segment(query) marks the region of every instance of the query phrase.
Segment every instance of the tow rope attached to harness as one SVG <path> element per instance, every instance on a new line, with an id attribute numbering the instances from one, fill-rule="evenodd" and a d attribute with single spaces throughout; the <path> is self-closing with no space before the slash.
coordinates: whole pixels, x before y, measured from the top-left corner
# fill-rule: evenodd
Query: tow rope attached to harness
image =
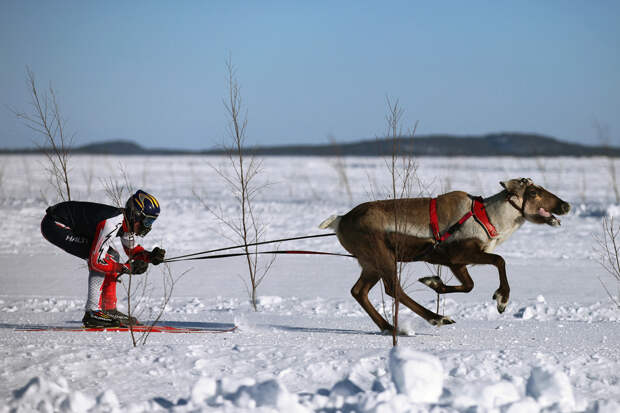
<path id="1" fill-rule="evenodd" d="M 472 197 L 472 205 L 471 210 L 464 215 L 460 220 L 449 228 L 442 234 L 440 234 L 438 222 L 437 209 L 437 198 L 431 199 L 429 211 L 430 215 L 430 224 L 433 235 L 436 241 L 436 245 L 444 241 L 459 229 L 467 220 L 473 216 L 476 221 L 482 226 L 489 237 L 494 238 L 498 236 L 499 234 L 496 229 L 491 223 L 485 209 L 482 197 Z"/>

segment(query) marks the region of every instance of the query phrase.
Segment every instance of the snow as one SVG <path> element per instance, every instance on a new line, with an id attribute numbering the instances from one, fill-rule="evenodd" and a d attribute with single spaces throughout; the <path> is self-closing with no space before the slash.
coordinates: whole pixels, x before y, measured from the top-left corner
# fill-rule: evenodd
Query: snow
<path id="1" fill-rule="evenodd" d="M 555 405 L 562 411 L 573 411 L 575 407 L 575 402 L 570 382 L 568 377 L 565 373 L 551 369 L 542 367 L 535 367 L 532 371 L 526 385 L 526 394 L 534 398 L 542 407 L 547 407 Z"/>
<path id="2" fill-rule="evenodd" d="M 396 412 L 620 412 L 620 310 L 609 298 L 600 280 L 615 294 L 619 285 L 601 268 L 594 235 L 600 234 L 602 217 L 619 215 L 606 159 L 422 158 L 417 172 L 433 194 L 457 188 L 485 197 L 500 190 L 499 180 L 529 176 L 574 206 L 559 228 L 526 224 L 496 251 L 506 259 L 511 297 L 505 312 L 499 315 L 491 297 L 499 282 L 495 268 L 479 265 L 469 269 L 476 284 L 472 293 L 444 295 L 439 310 L 457 323 L 436 328 L 402 307 L 399 346 L 392 350 L 392 338 L 382 334 L 349 293 L 359 274 L 359 265 L 350 258 L 303 255 L 279 255 L 258 290 L 258 311 L 254 311 L 248 300 L 246 268 L 242 257 L 171 264 L 170 271 L 179 278 L 161 319 L 171 325 L 197 327 L 239 326 L 232 334 L 150 334 L 145 345 L 133 348 L 127 333 L 20 332 L 16 327 L 43 325 L 79 326 L 85 302 L 87 272 L 83 262 L 60 251 L 41 237 L 38 227 L 47 205 L 57 201 L 46 175 L 43 156 L 0 156 L 3 170 L 0 181 L 0 281 L 0 413 L 24 411 L 95 412 Z M 121 166 L 134 184 L 158 196 L 163 213 L 144 242 L 145 247 L 162 246 L 170 257 L 238 244 L 193 194 L 200 194 L 208 205 L 234 214 L 234 197 L 208 164 L 225 165 L 224 158 L 75 156 L 71 160 L 74 198 L 108 203 L 102 179 L 122 179 Z M 327 232 L 316 228 L 325 219 L 379 195 L 389 182 L 383 159 L 346 158 L 351 200 L 327 158 L 265 158 L 262 177 L 270 183 L 256 200 L 256 213 L 265 219 L 267 240 Z M 148 270 L 148 288 L 142 293 L 138 318 L 152 320 L 161 306 L 163 265 Z M 437 295 L 415 280 L 433 274 L 424 264 L 408 264 L 404 280 L 406 291 L 418 302 L 435 311 Z M 279 244 L 279 248 L 343 252 L 333 236 Z M 378 310 L 390 314 L 391 304 L 377 285 L 369 297 Z M 118 286 L 120 309 L 126 309 L 124 282 Z"/>

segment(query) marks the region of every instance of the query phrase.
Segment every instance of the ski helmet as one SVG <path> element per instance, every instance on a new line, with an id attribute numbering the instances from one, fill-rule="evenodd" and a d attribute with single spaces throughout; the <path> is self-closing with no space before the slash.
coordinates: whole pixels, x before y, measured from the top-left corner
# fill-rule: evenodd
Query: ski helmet
<path id="1" fill-rule="evenodd" d="M 141 190 L 139 190 L 127 200 L 125 208 L 125 213 L 129 226 L 133 229 L 135 223 L 140 223 L 139 229 L 135 234 L 139 236 L 144 236 L 151 230 L 151 226 L 158 216 L 160 212 L 160 208 L 159 203 L 155 197 Z"/>

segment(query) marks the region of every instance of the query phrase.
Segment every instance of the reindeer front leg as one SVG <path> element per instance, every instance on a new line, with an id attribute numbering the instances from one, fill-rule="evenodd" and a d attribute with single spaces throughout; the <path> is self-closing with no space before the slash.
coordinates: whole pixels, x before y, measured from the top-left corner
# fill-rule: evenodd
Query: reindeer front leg
<path id="1" fill-rule="evenodd" d="M 510 293 L 510 289 L 507 278 L 504 259 L 500 255 L 487 253 L 481 251 L 471 257 L 471 264 L 488 264 L 493 265 L 498 269 L 500 285 L 493 295 L 493 299 L 497 301 L 497 307 L 499 314 L 504 312 L 508 302 Z"/>
<path id="2" fill-rule="evenodd" d="M 432 263 L 443 263 L 448 259 L 448 265 L 456 276 L 461 281 L 462 286 L 450 288 L 446 285 L 443 289 L 449 289 L 444 292 L 467 292 L 474 285 L 465 268 L 465 265 L 476 264 L 482 264 L 493 265 L 498 269 L 500 285 L 493 295 L 493 299 L 497 301 L 497 308 L 499 313 L 503 313 L 509 300 L 510 290 L 506 274 L 505 261 L 500 255 L 484 252 L 482 244 L 476 240 L 468 240 L 464 241 L 447 244 L 441 254 L 433 257 Z M 438 285 L 437 287 L 442 290 L 442 287 Z"/>
<path id="3" fill-rule="evenodd" d="M 503 258 L 499 255 L 489 254 L 494 255 L 495 259 L 494 264 L 498 270 L 499 274 L 500 284 L 499 288 L 494 293 L 493 297 L 497 302 L 497 307 L 499 314 L 504 312 L 508 302 L 510 293 L 510 289 L 507 278 L 506 273 L 505 266 L 505 262 Z"/>

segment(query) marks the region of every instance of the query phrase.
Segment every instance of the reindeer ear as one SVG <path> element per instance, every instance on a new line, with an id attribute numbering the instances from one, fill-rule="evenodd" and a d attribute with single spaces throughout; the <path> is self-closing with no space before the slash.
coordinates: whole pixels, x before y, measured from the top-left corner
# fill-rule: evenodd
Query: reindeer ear
<path id="1" fill-rule="evenodd" d="M 508 181 L 499 182 L 509 193 L 521 196 L 526 186 L 526 184 L 523 179 L 512 179 Z"/>

